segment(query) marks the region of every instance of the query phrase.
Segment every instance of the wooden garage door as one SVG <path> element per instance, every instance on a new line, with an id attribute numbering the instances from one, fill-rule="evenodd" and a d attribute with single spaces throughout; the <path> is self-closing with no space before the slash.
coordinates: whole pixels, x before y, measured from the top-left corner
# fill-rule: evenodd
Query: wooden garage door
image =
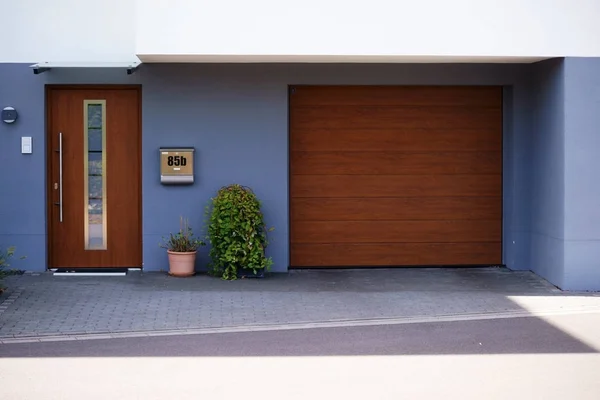
<path id="1" fill-rule="evenodd" d="M 497 87 L 310 87 L 299 86 L 290 89 L 291 267 L 407 266 L 424 265 L 481 265 L 501 263 L 502 180 L 502 89 Z"/>

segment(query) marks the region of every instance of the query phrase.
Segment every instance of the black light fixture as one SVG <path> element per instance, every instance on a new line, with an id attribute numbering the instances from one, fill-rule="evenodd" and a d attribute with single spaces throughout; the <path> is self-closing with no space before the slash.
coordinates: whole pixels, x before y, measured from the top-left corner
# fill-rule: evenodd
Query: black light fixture
<path id="1" fill-rule="evenodd" d="M 18 114 L 15 108 L 13 107 L 4 107 L 0 113 L 0 117 L 4 123 L 8 124 L 12 124 L 13 123 L 17 120 Z"/>

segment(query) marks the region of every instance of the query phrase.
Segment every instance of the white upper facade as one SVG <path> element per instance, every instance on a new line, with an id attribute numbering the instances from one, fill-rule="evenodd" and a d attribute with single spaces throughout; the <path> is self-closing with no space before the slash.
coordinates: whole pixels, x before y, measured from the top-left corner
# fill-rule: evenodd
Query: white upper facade
<path id="1" fill-rule="evenodd" d="M 528 62 L 546 58 L 566 56 L 600 57 L 600 0 L 305 0 L 294 2 L 282 0 L 111 0 L 84 1 L 77 0 L 0 0 L 0 34 L 10 42 L 0 52 L 0 62 L 55 62 L 94 63 L 143 61 L 148 62 L 486 62 Z"/>

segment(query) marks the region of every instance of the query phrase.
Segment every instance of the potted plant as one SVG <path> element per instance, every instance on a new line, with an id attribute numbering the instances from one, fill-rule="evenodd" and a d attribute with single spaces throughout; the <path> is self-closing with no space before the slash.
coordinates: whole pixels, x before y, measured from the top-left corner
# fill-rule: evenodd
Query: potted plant
<path id="1" fill-rule="evenodd" d="M 272 264 L 272 260 L 264 254 L 268 244 L 267 233 L 270 229 L 266 228 L 261 210 L 261 203 L 250 188 L 237 184 L 233 184 L 220 189 L 207 208 L 208 222 L 208 239 L 211 243 L 209 272 L 226 280 L 233 280 L 239 277 L 262 277 Z"/>
<path id="2" fill-rule="evenodd" d="M 196 238 L 195 238 L 187 219 L 180 217 L 180 228 L 178 233 L 174 234 L 171 233 L 168 238 L 163 238 L 163 242 L 160 246 L 167 249 L 169 264 L 169 276 L 186 277 L 195 275 L 195 261 L 198 248 L 206 243 Z"/>

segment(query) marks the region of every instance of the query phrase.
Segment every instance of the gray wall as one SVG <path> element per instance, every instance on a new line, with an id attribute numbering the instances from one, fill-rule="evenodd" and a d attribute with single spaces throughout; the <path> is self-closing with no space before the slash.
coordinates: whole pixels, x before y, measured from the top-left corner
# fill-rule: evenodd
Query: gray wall
<path id="1" fill-rule="evenodd" d="M 400 84 L 425 85 L 505 85 L 504 188 L 504 261 L 510 268 L 530 269 L 530 203 L 527 198 L 531 184 L 531 93 L 527 65 L 423 64 L 369 65 L 263 65 L 165 65 L 143 65 L 135 75 L 127 76 L 124 71 L 56 69 L 35 77 L 26 65 L 0 65 L 0 104 L 13 104 L 22 110 L 22 120 L 14 127 L 0 126 L 0 147 L 7 156 L 0 158 L 0 187 L 29 179 L 29 183 L 18 188 L 20 195 L 0 196 L 0 212 L 12 218 L 0 227 L 0 238 L 15 243 L 31 257 L 21 265 L 30 270 L 43 270 L 46 265 L 45 255 L 44 126 L 43 86 L 47 83 L 141 83 L 143 87 L 143 197 L 144 267 L 148 270 L 166 269 L 166 254 L 157 246 L 161 236 L 177 229 L 179 215 L 187 215 L 198 230 L 202 227 L 204 207 L 220 186 L 234 182 L 252 186 L 263 201 L 267 223 L 275 227 L 269 253 L 275 260 L 274 271 L 286 271 L 288 264 L 288 151 L 287 92 L 289 84 Z M 158 147 L 172 145 L 197 147 L 197 183 L 190 187 L 164 187 L 158 181 Z M 34 155 L 19 155 L 18 138 L 26 133 L 34 136 Z M 200 255 L 199 268 L 207 263 L 207 248 Z M 32 210 L 36 210 L 24 225 L 21 218 Z"/>
<path id="2" fill-rule="evenodd" d="M 531 267 L 539 274 L 561 288 L 563 284 L 564 268 L 564 182 L 564 72 L 563 59 L 543 61 L 532 66 L 532 100 L 533 104 L 532 137 L 534 145 L 530 154 L 532 165 L 531 195 L 527 199 L 531 204 Z"/>
<path id="3" fill-rule="evenodd" d="M 33 270 L 44 270 L 46 265 L 46 235 L 45 220 L 46 216 L 45 183 L 44 88 L 24 64 L 0 64 L 0 109 L 9 106 L 15 107 L 19 113 L 18 120 L 10 126 L 0 121 L 0 249 L 15 244 L 19 256 L 26 255 L 27 259 L 23 261 L 15 261 L 11 264 L 15 268 L 27 268 Z M 32 136 L 33 154 L 27 155 L 21 154 L 21 136 Z"/>
<path id="4" fill-rule="evenodd" d="M 178 229 L 179 214 L 189 217 L 193 227 L 200 228 L 204 221 L 204 208 L 220 187 L 233 182 L 251 187 L 262 201 L 266 222 L 276 228 L 272 234 L 269 252 L 275 261 L 274 270 L 285 271 L 287 267 L 288 249 L 287 212 L 288 208 L 287 129 L 286 87 L 270 78 L 268 69 L 249 67 L 246 74 L 241 71 L 233 73 L 223 66 L 207 66 L 203 68 L 192 66 L 148 66 L 143 70 L 144 133 L 143 155 L 144 175 L 143 179 L 144 217 L 144 267 L 153 270 L 167 266 L 163 250 L 156 246 L 165 232 Z M 162 186 L 158 178 L 158 149 L 162 146 L 192 146 L 196 148 L 196 169 L 197 183 L 188 187 Z M 205 250 L 200 256 L 199 266 L 205 265 L 208 259 Z"/>
<path id="5" fill-rule="evenodd" d="M 565 259 L 563 289 L 584 288 L 590 290 L 600 290 L 600 58 L 566 58 L 564 68 L 564 84 L 565 168 L 565 182 L 564 247 Z"/>
<path id="6" fill-rule="evenodd" d="M 535 145 L 532 149 L 531 212 L 531 244 L 530 251 L 531 269 L 559 287 L 568 290 L 600 290 L 600 187 L 598 176 L 600 165 L 598 154 L 600 147 L 600 59 L 584 58 L 568 58 L 541 62 L 532 66 L 531 73 L 533 114 L 531 136 Z"/>

